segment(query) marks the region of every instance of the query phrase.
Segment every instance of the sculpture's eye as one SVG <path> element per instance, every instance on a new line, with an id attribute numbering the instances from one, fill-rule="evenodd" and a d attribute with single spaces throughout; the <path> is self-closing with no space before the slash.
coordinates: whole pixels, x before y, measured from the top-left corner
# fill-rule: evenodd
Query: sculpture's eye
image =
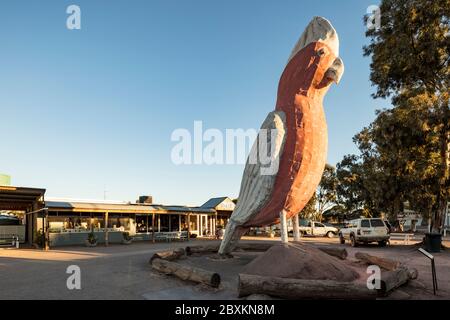
<path id="1" fill-rule="evenodd" d="M 323 48 L 322 48 L 317 51 L 317 55 L 320 57 L 324 56 L 326 54 L 326 50 Z"/>

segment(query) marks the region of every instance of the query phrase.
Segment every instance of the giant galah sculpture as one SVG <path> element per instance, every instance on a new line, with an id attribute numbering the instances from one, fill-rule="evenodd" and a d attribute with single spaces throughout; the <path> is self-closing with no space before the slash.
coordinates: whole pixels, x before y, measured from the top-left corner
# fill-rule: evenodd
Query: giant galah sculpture
<path id="1" fill-rule="evenodd" d="M 339 41 L 337 33 L 328 20 L 316 16 L 309 24 L 294 48 L 279 82 L 276 109 L 268 115 L 262 127 L 245 167 L 238 202 L 228 224 L 218 253 L 225 256 L 231 252 L 242 235 L 251 227 L 261 227 L 281 222 L 283 239 L 287 242 L 287 233 L 286 220 L 299 214 L 313 195 L 320 182 L 326 162 L 328 137 L 327 128 L 323 106 L 323 100 L 332 82 L 339 83 L 344 71 L 344 65 L 339 56 Z M 262 160 L 261 155 L 267 152 L 271 163 Z"/>

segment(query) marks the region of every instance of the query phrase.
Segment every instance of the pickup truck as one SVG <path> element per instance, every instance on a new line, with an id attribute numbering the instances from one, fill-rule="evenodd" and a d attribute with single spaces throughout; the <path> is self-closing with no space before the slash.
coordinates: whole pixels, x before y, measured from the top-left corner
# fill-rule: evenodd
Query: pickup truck
<path id="1" fill-rule="evenodd" d="M 338 235 L 338 229 L 334 227 L 325 225 L 325 224 L 319 222 L 313 221 L 307 221 L 303 222 L 302 220 L 299 227 L 299 230 L 302 236 L 306 235 L 321 236 L 325 236 L 331 238 L 332 238 L 337 235 Z M 293 233 L 293 228 L 288 228 L 290 229 L 289 233 Z"/>
<path id="2" fill-rule="evenodd" d="M 378 242 L 379 246 L 386 246 L 387 243 L 390 237 L 389 230 L 382 219 L 372 218 L 361 218 L 354 220 L 350 221 L 346 228 L 340 229 L 339 234 L 340 243 L 344 245 L 346 240 L 349 240 L 352 246 L 355 247 L 360 243 L 365 243 Z"/>

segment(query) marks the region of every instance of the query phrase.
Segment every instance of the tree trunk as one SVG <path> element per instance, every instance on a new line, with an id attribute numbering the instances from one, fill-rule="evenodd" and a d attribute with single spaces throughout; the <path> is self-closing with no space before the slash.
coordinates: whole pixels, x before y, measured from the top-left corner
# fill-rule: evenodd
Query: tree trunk
<path id="1" fill-rule="evenodd" d="M 239 243 L 233 251 L 263 251 L 261 252 L 267 251 L 271 247 L 277 243 Z M 200 254 L 217 253 L 219 249 L 220 245 L 218 244 L 211 244 L 213 245 L 195 246 L 190 246 L 186 247 L 186 253 L 188 256 L 194 254 Z"/>
<path id="2" fill-rule="evenodd" d="M 444 220 L 446 212 L 447 202 L 450 196 L 447 191 L 448 187 L 449 173 L 449 153 L 450 117 L 450 113 L 449 100 L 444 98 L 442 105 L 442 114 L 443 124 L 441 134 L 440 142 L 440 146 L 441 168 L 439 178 L 439 191 L 437 199 L 438 203 L 438 207 L 437 211 L 433 214 L 432 225 L 432 233 L 441 233 L 443 228 Z"/>
<path id="3" fill-rule="evenodd" d="M 348 255 L 347 250 L 343 248 L 327 247 L 318 247 L 318 249 L 328 254 L 329 255 L 339 258 L 340 260 L 344 260 L 346 259 Z"/>
<path id="4" fill-rule="evenodd" d="M 398 216 L 400 212 L 401 206 L 401 200 L 399 196 L 397 195 L 394 200 L 393 212 L 393 216 L 395 223 L 399 222 L 398 220 Z M 402 232 L 400 223 L 398 223 L 399 227 L 399 231 Z"/>
<path id="5" fill-rule="evenodd" d="M 279 243 L 275 242 L 275 243 L 239 243 L 236 249 L 240 250 L 249 251 L 259 251 L 264 252 L 266 251 L 274 245 Z"/>
<path id="6" fill-rule="evenodd" d="M 185 255 L 185 251 L 183 248 L 179 248 L 172 251 L 164 251 L 155 253 L 150 259 L 149 263 L 153 263 L 151 262 L 155 259 L 161 259 L 169 261 L 173 261 L 178 259 Z"/>
<path id="7" fill-rule="evenodd" d="M 187 246 L 185 250 L 187 255 L 189 256 L 193 254 L 200 254 L 213 253 L 217 253 L 219 249 L 220 245 L 218 244 L 212 244 L 214 245 L 195 246 Z"/>
<path id="8" fill-rule="evenodd" d="M 387 270 L 391 271 L 395 270 L 400 267 L 401 263 L 398 261 L 393 260 L 379 257 L 360 252 L 357 252 L 355 255 L 356 258 L 364 262 L 369 265 L 376 265 Z"/>
<path id="9" fill-rule="evenodd" d="M 259 276 L 255 275 L 239 274 L 239 298 L 253 294 L 264 294 L 285 299 L 295 300 L 302 299 L 353 299 L 357 300 L 376 299 L 377 295 L 377 290 L 370 290 L 363 284 L 348 282 L 339 282 L 328 280 L 307 280 Z"/>
<path id="10" fill-rule="evenodd" d="M 215 273 L 202 269 L 190 266 L 182 265 L 178 263 L 168 261 L 160 259 L 154 259 L 152 262 L 152 267 L 156 270 L 165 274 L 173 275 L 181 279 L 186 281 L 190 281 L 198 283 L 202 283 L 216 288 L 220 285 L 221 279 L 219 274 Z"/>

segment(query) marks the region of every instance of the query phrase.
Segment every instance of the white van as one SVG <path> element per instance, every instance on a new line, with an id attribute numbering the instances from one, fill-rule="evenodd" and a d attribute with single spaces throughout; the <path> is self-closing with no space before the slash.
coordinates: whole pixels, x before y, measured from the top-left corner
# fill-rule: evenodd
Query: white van
<path id="1" fill-rule="evenodd" d="M 349 240 L 352 246 L 355 247 L 360 243 L 367 243 L 378 242 L 379 246 L 386 246 L 387 243 L 390 237 L 388 228 L 385 224 L 383 220 L 378 218 L 362 218 L 360 219 L 352 220 L 347 226 L 346 228 L 342 228 L 339 232 L 340 243 L 344 245 L 346 240 Z"/>

